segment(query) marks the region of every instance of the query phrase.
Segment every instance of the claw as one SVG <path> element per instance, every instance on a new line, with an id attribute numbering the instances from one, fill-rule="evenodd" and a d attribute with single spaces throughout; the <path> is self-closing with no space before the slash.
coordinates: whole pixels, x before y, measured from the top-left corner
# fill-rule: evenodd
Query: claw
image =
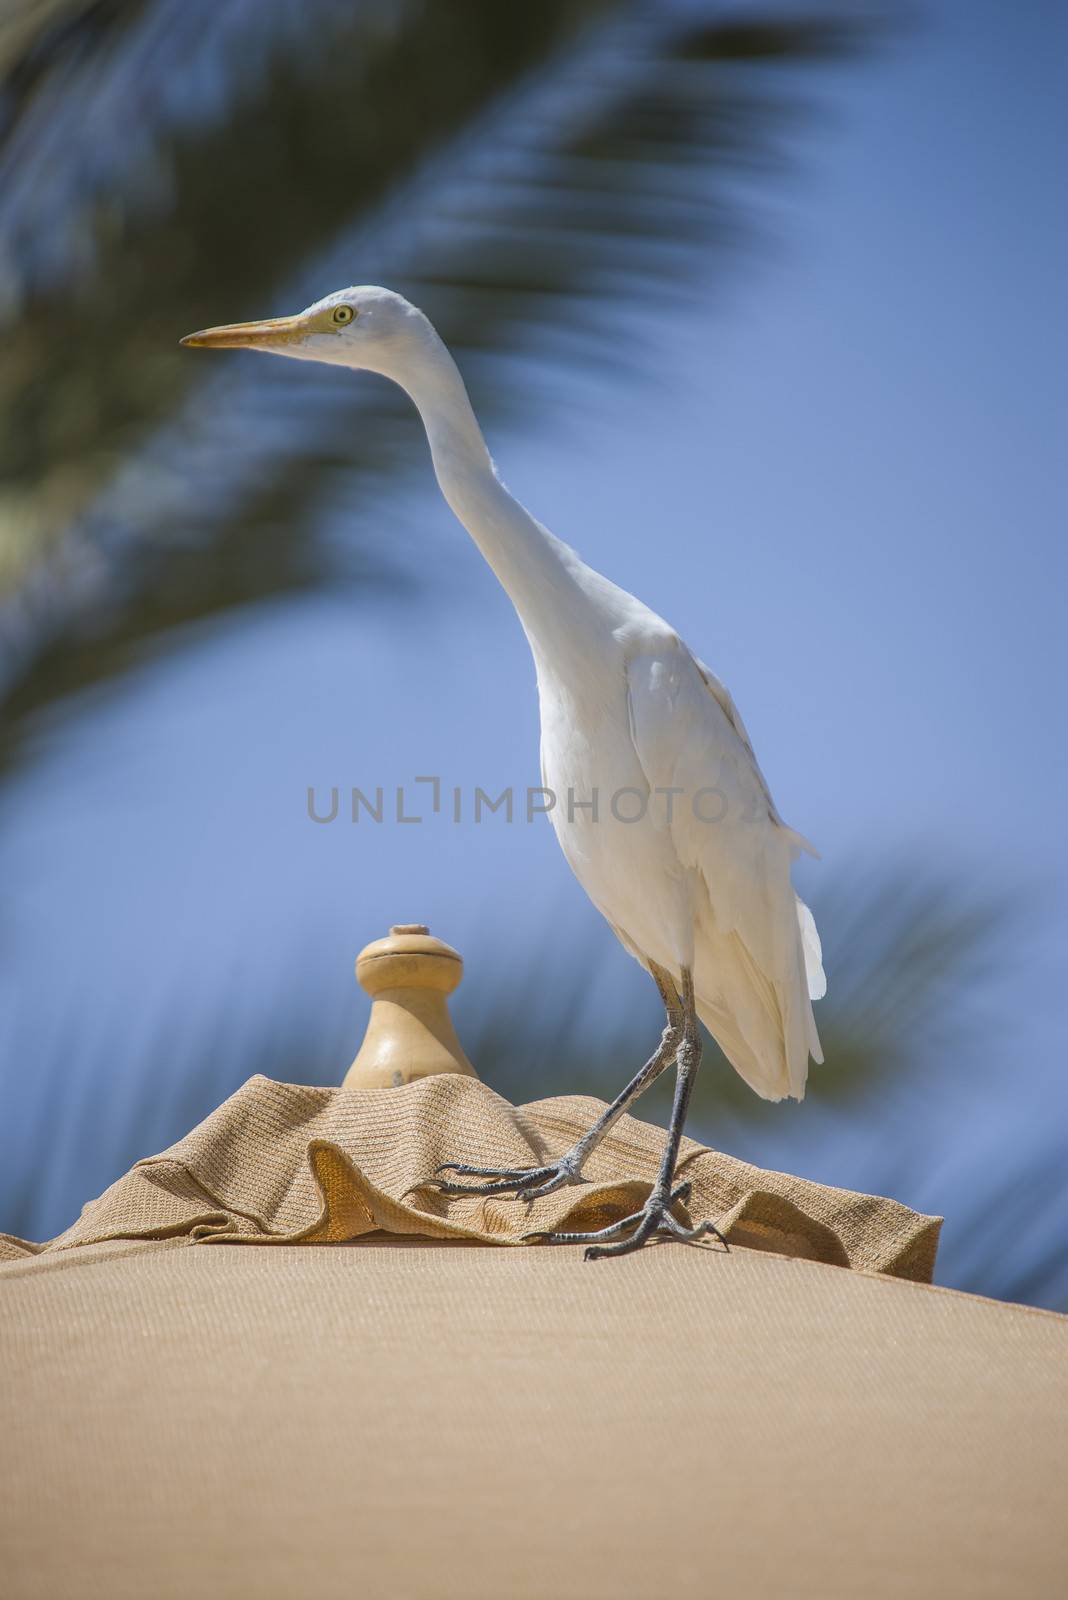
<path id="1" fill-rule="evenodd" d="M 687 1180 L 674 1187 L 666 1201 L 656 1202 L 651 1194 L 642 1209 L 595 1232 L 572 1232 L 536 1231 L 522 1235 L 525 1241 L 588 1245 L 584 1259 L 596 1259 L 601 1255 L 630 1253 L 658 1234 L 691 1244 L 711 1233 L 728 1249 L 726 1240 L 710 1220 L 688 1228 L 672 1215 L 672 1206 L 689 1201 L 693 1185 Z M 402 1198 L 428 1187 L 448 1197 L 473 1196 L 477 1197 L 510 1196 L 530 1204 L 555 1192 L 565 1185 L 587 1182 L 576 1168 L 574 1151 L 551 1165 L 522 1169 L 482 1167 L 460 1162 L 440 1163 L 432 1176 L 409 1187 Z M 444 1173 L 487 1180 L 479 1183 L 456 1183 L 440 1177 Z"/>
<path id="2" fill-rule="evenodd" d="M 467 1185 L 431 1179 L 419 1187 L 435 1187 L 438 1193 L 450 1196 L 460 1196 L 469 1195 L 483 1197 L 506 1194 L 520 1196 L 525 1196 L 525 1183 L 513 1177 L 484 1183 Z"/>
<path id="3" fill-rule="evenodd" d="M 473 1166 L 466 1162 L 441 1162 L 429 1178 L 423 1178 L 400 1196 L 406 1198 L 418 1189 L 434 1189 L 442 1195 L 515 1195 L 516 1200 L 537 1200 L 568 1184 L 584 1184 L 576 1151 L 571 1150 L 549 1166 Z M 458 1178 L 484 1178 L 492 1180 L 481 1184 L 456 1184 L 440 1177 L 440 1173 L 456 1173 Z"/>
<path id="4" fill-rule="evenodd" d="M 439 1165 L 434 1171 L 434 1176 L 443 1172 L 451 1171 L 461 1176 L 471 1176 L 491 1178 L 503 1178 L 514 1176 L 519 1169 L 488 1167 L 480 1167 L 458 1162 L 446 1162 Z"/>
<path id="5" fill-rule="evenodd" d="M 593 1260 L 605 1255 L 624 1254 L 637 1249 L 658 1233 L 690 1243 L 713 1233 L 728 1250 L 727 1241 L 712 1222 L 706 1221 L 688 1229 L 672 1215 L 670 1208 L 678 1202 L 689 1200 L 692 1184 L 687 1180 L 672 1191 L 666 1203 L 654 1201 L 652 1195 L 641 1210 L 593 1232 L 557 1232 L 540 1230 L 523 1235 L 524 1240 L 560 1244 L 586 1244 L 584 1259 Z"/>
<path id="6" fill-rule="evenodd" d="M 547 1195 L 565 1184 L 586 1182 L 571 1165 L 568 1156 L 551 1165 L 522 1169 L 479 1167 L 465 1163 L 447 1162 L 438 1166 L 433 1175 L 410 1186 L 402 1199 L 420 1189 L 433 1187 L 438 1193 L 449 1196 L 471 1195 L 481 1197 L 510 1194 L 528 1201 Z M 442 1179 L 439 1174 L 449 1171 L 463 1177 L 479 1177 L 492 1181 L 470 1184 L 461 1184 Z"/>
<path id="7" fill-rule="evenodd" d="M 558 1172 L 534 1189 L 524 1192 L 523 1198 L 531 1202 L 549 1195 L 569 1182 L 584 1183 L 588 1180 L 577 1178 L 570 1178 L 565 1174 Z"/>
<path id="8" fill-rule="evenodd" d="M 706 1220 L 688 1229 L 669 1213 L 664 1218 L 661 1227 L 682 1241 L 692 1243 L 709 1234 L 714 1235 L 723 1245 L 725 1250 L 729 1252 L 729 1246 L 725 1237 L 712 1221 Z"/>
<path id="9" fill-rule="evenodd" d="M 587 1244 L 592 1240 L 605 1240 L 615 1238 L 623 1234 L 637 1222 L 642 1213 L 635 1213 L 605 1227 L 595 1232 L 566 1232 L 536 1231 L 522 1235 L 525 1241 L 540 1240 L 549 1243 L 572 1243 Z"/>

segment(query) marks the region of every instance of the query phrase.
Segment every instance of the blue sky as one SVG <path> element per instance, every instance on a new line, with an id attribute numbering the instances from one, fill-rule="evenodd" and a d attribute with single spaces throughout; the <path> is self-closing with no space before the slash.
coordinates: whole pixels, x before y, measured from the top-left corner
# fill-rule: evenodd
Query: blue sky
<path id="1" fill-rule="evenodd" d="M 892 855 L 918 874 L 952 861 L 977 881 L 1019 890 L 1029 913 L 1008 932 L 996 990 L 997 1042 L 971 1082 L 949 1073 L 929 1113 L 981 1143 L 1035 1117 L 1064 1119 L 1065 795 L 1065 316 L 1068 234 L 1057 168 L 1065 147 L 1068 22 L 1060 6 L 970 0 L 933 9 L 931 18 L 874 61 L 805 78 L 828 114 L 797 134 L 802 178 L 761 193 L 776 251 L 701 308 L 674 319 L 652 304 L 618 335 L 654 341 L 647 383 L 593 370 L 565 381 L 529 365 L 538 419 L 490 438 L 505 480 L 542 520 L 599 568 L 662 612 L 731 685 L 782 812 L 821 847 L 826 870 Z M 307 1006 L 332 1020 L 320 1080 L 339 1078 L 366 1015 L 349 965 L 359 946 L 397 920 L 425 920 L 464 952 L 469 970 L 456 1013 L 478 1010 L 478 987 L 523 964 L 554 918 L 591 964 L 588 1028 L 625 987 L 645 982 L 571 880 L 548 826 L 313 826 L 305 815 L 305 786 L 396 784 L 424 771 L 471 788 L 537 783 L 537 710 L 528 648 L 503 594 L 437 498 L 428 469 L 382 513 L 380 536 L 426 554 L 429 596 L 366 607 L 340 592 L 282 604 L 200 635 L 72 725 L 5 794 L 0 864 L 17 928 L 2 1005 L 4 1164 L 20 1173 L 55 1108 L 70 1131 L 109 1088 L 78 1063 L 105 1060 L 110 1038 L 143 1039 L 146 1064 L 190 995 L 211 1019 L 213 1051 L 250 1016 L 268 1017 L 277 990 L 299 967 Z M 175 1089 L 147 1067 L 138 1085 L 149 1149 L 173 1139 Z M 88 1158 L 90 1188 L 114 1177 L 130 1153 L 103 1135 Z M 828 1144 L 822 1175 L 863 1185 L 864 1139 L 839 1158 Z M 195 1039 L 171 1072 L 207 1072 Z M 57 1189 L 52 1226 L 68 1221 L 69 1199 Z"/>

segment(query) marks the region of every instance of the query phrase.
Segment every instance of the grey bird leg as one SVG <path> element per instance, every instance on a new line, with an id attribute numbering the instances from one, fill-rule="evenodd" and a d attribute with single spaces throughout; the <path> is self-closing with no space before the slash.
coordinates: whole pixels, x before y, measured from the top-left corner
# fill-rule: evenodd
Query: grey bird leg
<path id="1" fill-rule="evenodd" d="M 670 975 L 651 962 L 649 968 L 664 1004 L 667 1020 L 660 1042 L 653 1054 L 594 1124 L 566 1154 L 553 1163 L 533 1168 L 491 1168 L 451 1162 L 440 1165 L 433 1178 L 412 1187 L 416 1189 L 433 1185 L 441 1193 L 449 1195 L 482 1195 L 511 1194 L 531 1200 L 550 1194 L 560 1187 L 585 1181 L 581 1176 L 582 1165 L 610 1128 L 675 1058 L 685 1036 L 683 1006 Z M 452 1172 L 462 1177 L 478 1177 L 493 1181 L 477 1184 L 460 1184 L 437 1179 L 437 1173 Z"/>
<path id="2" fill-rule="evenodd" d="M 684 1125 L 701 1056 L 701 1044 L 697 1021 L 692 973 L 684 968 L 682 998 L 683 1030 L 676 1054 L 677 1080 L 670 1125 L 657 1178 L 646 1202 L 640 1211 L 596 1233 L 552 1233 L 531 1235 L 549 1243 L 588 1243 L 584 1259 L 590 1260 L 609 1255 L 622 1255 L 638 1249 L 649 1239 L 658 1234 L 691 1242 L 711 1232 L 726 1244 L 713 1223 L 706 1221 L 688 1229 L 672 1215 L 671 1205 L 689 1197 L 690 1186 L 687 1182 L 672 1190 L 672 1182 Z M 628 1229 L 634 1230 L 617 1242 L 605 1243 Z"/>

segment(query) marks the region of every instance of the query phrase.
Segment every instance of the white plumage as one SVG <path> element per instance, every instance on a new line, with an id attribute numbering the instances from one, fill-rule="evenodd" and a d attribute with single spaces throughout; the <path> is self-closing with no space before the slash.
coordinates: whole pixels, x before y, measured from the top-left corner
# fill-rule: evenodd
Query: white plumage
<path id="1" fill-rule="evenodd" d="M 207 330 L 183 343 L 243 347 L 377 371 L 403 386 L 420 410 L 443 494 L 492 567 L 516 608 L 534 656 L 540 701 L 542 781 L 556 798 L 551 821 L 570 868 L 624 945 L 653 975 L 664 999 L 669 1021 L 659 1048 L 576 1149 L 543 1168 L 510 1171 L 449 1164 L 456 1173 L 492 1180 L 474 1186 L 443 1182 L 441 1188 L 537 1196 L 581 1178 L 581 1165 L 612 1122 L 672 1060 L 678 1069 L 676 1100 L 660 1178 L 643 1210 L 595 1236 L 620 1242 L 589 1254 L 620 1253 L 659 1231 L 689 1238 L 713 1228 L 685 1229 L 672 1210 L 686 1195 L 670 1183 L 700 1048 L 694 1016 L 699 1014 L 741 1076 L 766 1099 L 803 1096 L 809 1057 L 822 1060 L 810 1002 L 825 993 L 819 938 L 810 911 L 794 894 L 789 873 L 798 852 L 812 848 L 780 819 L 737 709 L 725 687 L 658 615 L 587 566 L 514 500 L 496 474 L 455 363 L 423 314 L 388 290 L 366 286 L 332 294 L 297 316 Z"/>
<path id="2" fill-rule="evenodd" d="M 821 1059 L 809 1000 L 823 992 L 815 925 L 790 885 L 790 867 L 804 841 L 779 820 L 745 733 L 727 694 L 663 621 L 621 590 L 610 597 L 600 585 L 593 598 L 596 618 L 585 630 L 586 666 L 570 689 L 537 651 L 544 782 L 558 796 L 588 797 L 599 788 L 599 815 L 558 802 L 551 816 L 565 856 L 579 880 L 627 949 L 646 966 L 652 960 L 678 980 L 686 967 L 693 971 L 698 1012 L 745 1081 L 767 1099 L 803 1095 L 809 1054 Z M 606 800 L 625 791 L 628 797 L 615 808 L 623 818 L 646 811 L 643 821 L 620 821 Z M 813 978 L 806 977 L 805 924 L 809 930 Z"/>

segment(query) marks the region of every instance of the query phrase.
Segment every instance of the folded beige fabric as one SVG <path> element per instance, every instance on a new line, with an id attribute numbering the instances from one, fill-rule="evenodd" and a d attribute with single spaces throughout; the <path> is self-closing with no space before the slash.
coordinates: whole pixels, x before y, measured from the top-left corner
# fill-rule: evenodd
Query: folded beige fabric
<path id="1" fill-rule="evenodd" d="M 288 1085 L 257 1075 L 169 1150 L 144 1160 L 87 1206 L 74 1226 L 44 1246 L 0 1235 L 0 1262 L 118 1239 L 158 1239 L 176 1236 L 207 1242 L 281 1243 L 346 1241 L 374 1231 L 515 1245 L 531 1230 L 599 1228 L 639 1208 L 657 1171 L 664 1131 L 630 1117 L 623 1117 L 586 1164 L 587 1185 L 565 1188 L 533 1203 L 501 1197 L 446 1197 L 427 1187 L 408 1192 L 448 1159 L 488 1166 L 533 1166 L 568 1149 L 604 1108 L 602 1101 L 580 1096 L 557 1097 L 516 1108 L 477 1079 L 443 1074 L 377 1091 Z M 688 1210 L 692 1220 L 712 1219 L 729 1241 L 752 1248 L 925 1282 L 931 1279 L 941 1219 L 919 1214 L 892 1200 L 865 1196 L 758 1168 L 684 1139 L 678 1173 L 693 1184 Z"/>

